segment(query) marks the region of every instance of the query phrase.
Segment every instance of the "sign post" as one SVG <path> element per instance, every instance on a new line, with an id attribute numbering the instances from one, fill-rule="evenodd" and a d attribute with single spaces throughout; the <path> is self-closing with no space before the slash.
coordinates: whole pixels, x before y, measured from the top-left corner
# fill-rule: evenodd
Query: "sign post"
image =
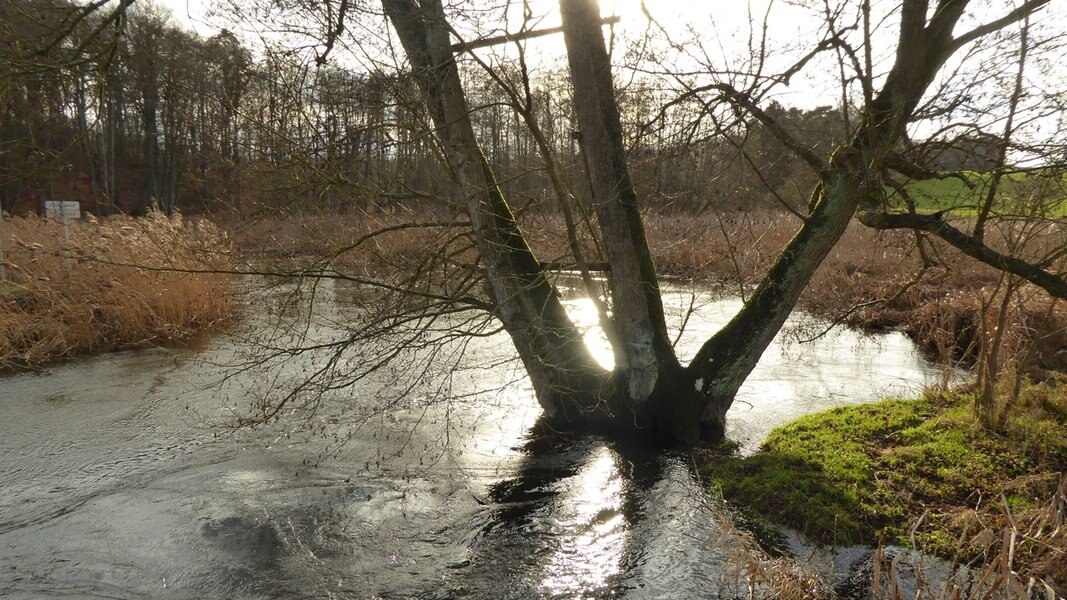
<path id="1" fill-rule="evenodd" d="M 69 235 L 68 220 L 81 218 L 80 203 L 76 201 L 45 201 L 44 206 L 45 218 L 55 219 L 59 219 L 63 224 L 64 235 L 65 241 L 69 243 Z M 71 270 L 71 263 L 68 257 L 66 263 L 69 277 Z"/>
<path id="2" fill-rule="evenodd" d="M 65 240 L 69 241 L 68 219 L 74 219 L 81 218 L 80 203 L 76 201 L 44 201 L 44 218 L 57 219 L 63 223 Z"/>

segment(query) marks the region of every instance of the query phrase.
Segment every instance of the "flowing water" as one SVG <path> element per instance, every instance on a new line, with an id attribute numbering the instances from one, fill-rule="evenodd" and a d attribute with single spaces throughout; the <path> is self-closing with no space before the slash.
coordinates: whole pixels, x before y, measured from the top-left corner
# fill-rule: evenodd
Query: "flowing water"
<path id="1" fill-rule="evenodd" d="M 501 335 L 479 338 L 467 350 L 468 371 L 453 373 L 444 400 L 424 407 L 417 399 L 440 395 L 439 381 L 428 376 L 407 394 L 408 403 L 372 417 L 354 415 L 390 383 L 389 373 L 324 398 L 312 420 L 236 432 L 220 427 L 264 390 L 304 374 L 315 361 L 296 355 L 271 376 L 252 370 L 215 386 L 243 351 L 245 340 L 237 333 L 215 338 L 196 348 L 140 350 L 86 358 L 41 372 L 0 377 L 0 598 L 441 598 L 618 597 L 655 598 L 728 597 L 742 592 L 723 570 L 724 555 L 715 542 L 729 517 L 693 476 L 687 456 L 585 437 L 571 440 L 531 435 L 539 412 L 528 387 L 507 358 L 513 351 Z M 786 333 L 768 350 L 731 410 L 728 435 L 749 453 L 770 429 L 808 411 L 912 393 L 942 377 L 901 334 L 869 336 L 838 329 L 802 345 Z M 694 297 L 701 305 L 677 345 L 683 358 L 739 308 L 739 300 L 712 300 L 679 288 L 666 290 L 665 303 L 678 325 Z M 328 329 L 339 317 L 336 292 L 323 302 L 314 326 Z M 579 322 L 591 323 L 590 302 L 577 298 L 567 302 Z M 474 387 L 496 389 L 490 395 L 462 400 Z M 260 329 L 271 326 L 268 318 L 252 318 Z"/>

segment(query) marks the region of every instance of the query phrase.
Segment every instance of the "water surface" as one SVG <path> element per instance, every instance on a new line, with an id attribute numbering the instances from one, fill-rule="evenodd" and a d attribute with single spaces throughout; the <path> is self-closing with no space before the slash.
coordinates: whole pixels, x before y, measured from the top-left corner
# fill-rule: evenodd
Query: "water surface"
<path id="1" fill-rule="evenodd" d="M 540 412 L 504 338 L 498 335 L 473 341 L 462 368 L 443 381 L 432 372 L 419 379 L 399 407 L 383 412 L 373 411 L 413 362 L 325 396 L 311 420 L 289 419 L 252 431 L 232 432 L 222 426 L 264 393 L 299 380 L 322 359 L 314 353 L 287 358 L 279 372 L 250 371 L 215 386 L 247 352 L 246 331 L 214 338 L 200 348 L 156 349 L 108 354 L 59 365 L 43 373 L 0 378 L 0 596 L 16 598 L 345 598 L 714 597 L 743 595 L 743 587 L 723 570 L 724 557 L 715 544 L 729 515 L 694 479 L 687 456 L 596 439 L 531 436 Z M 740 393 L 729 419 L 728 435 L 751 452 L 769 429 L 808 411 L 912 393 L 942 377 L 901 334 L 868 336 L 836 329 L 810 344 L 800 344 L 786 334 L 773 344 Z M 702 294 L 678 346 L 683 359 L 739 308 L 737 300 L 716 301 Z M 303 330 L 304 340 L 332 334 L 345 324 L 344 292 L 327 288 Z M 693 298 L 688 290 L 668 288 L 664 301 L 677 324 Z M 592 323 L 588 300 L 567 300 L 577 320 Z M 251 321 L 260 334 L 275 323 L 264 303 Z M 282 327 L 275 340 L 283 343 L 293 332 Z M 493 389 L 489 395 L 469 395 L 476 389 Z"/>

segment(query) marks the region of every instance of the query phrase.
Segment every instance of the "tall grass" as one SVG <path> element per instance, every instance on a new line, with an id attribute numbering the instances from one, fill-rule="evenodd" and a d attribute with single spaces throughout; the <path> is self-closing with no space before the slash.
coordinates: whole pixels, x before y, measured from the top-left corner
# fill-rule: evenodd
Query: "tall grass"
<path id="1" fill-rule="evenodd" d="M 233 278 L 224 274 L 207 274 L 194 271 L 225 270 L 226 262 L 222 257 L 227 241 L 221 232 L 208 222 L 187 223 L 180 219 L 156 215 L 144 218 L 114 217 L 101 222 L 94 219 L 68 224 L 36 217 L 6 218 L 0 225 L 0 238 L 6 270 L 6 281 L 0 283 L 0 367 L 29 366 L 93 351 L 172 342 L 219 327 L 229 319 L 234 311 Z"/>
<path id="2" fill-rule="evenodd" d="M 827 257 L 801 299 L 801 308 L 829 320 L 867 329 L 900 328 L 922 346 L 946 359 L 976 359 L 988 318 L 987 309 L 999 285 L 1001 273 L 933 241 L 926 242 L 926 253 L 938 263 L 925 268 L 913 234 L 902 231 L 878 232 L 854 223 Z M 392 229 L 404 223 L 449 221 L 432 215 L 376 213 L 332 215 L 273 215 L 264 220 L 238 224 L 236 242 L 243 252 L 263 259 L 291 261 L 297 265 L 326 257 L 335 267 L 378 274 L 390 270 L 416 270 L 448 251 L 467 262 L 473 262 L 463 224 L 450 233 L 441 229 Z M 736 292 L 755 286 L 800 226 L 796 219 L 784 213 L 760 212 L 688 215 L 646 213 L 646 235 L 658 272 L 665 277 L 696 281 Z M 1018 349 L 1029 358 L 1027 368 L 1042 371 L 1067 371 L 1067 305 L 1050 305 L 1047 294 L 1025 287 L 1013 309 L 1010 335 Z M 572 263 L 565 225 L 558 216 L 532 212 L 522 215 L 522 225 L 537 256 L 544 262 Z M 578 237 L 587 260 L 601 261 L 594 244 L 582 227 Z M 988 240 L 995 248 L 1008 247 L 1000 231 L 989 231 Z M 385 232 L 350 250 L 347 245 L 373 231 Z M 1049 229 L 1046 242 L 1060 244 L 1062 236 L 1058 229 Z M 1041 239 L 1031 245 L 1046 252 Z"/>

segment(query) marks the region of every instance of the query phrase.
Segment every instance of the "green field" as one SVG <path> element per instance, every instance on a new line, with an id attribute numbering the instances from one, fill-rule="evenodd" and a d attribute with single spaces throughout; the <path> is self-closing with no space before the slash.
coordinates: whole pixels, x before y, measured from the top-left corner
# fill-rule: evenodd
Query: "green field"
<path id="1" fill-rule="evenodd" d="M 997 192 L 993 214 L 1010 215 L 1056 217 L 1067 217 L 1067 175 L 1048 176 L 1039 172 L 1008 174 L 1001 178 Z M 915 181 L 905 184 L 906 193 L 913 199 L 919 213 L 931 213 L 950 210 L 955 216 L 974 216 L 988 195 L 992 177 L 989 173 L 975 172 L 963 172 L 966 181 L 958 177 Z M 904 201 L 896 191 L 887 190 L 889 202 L 894 206 L 904 207 Z"/>

